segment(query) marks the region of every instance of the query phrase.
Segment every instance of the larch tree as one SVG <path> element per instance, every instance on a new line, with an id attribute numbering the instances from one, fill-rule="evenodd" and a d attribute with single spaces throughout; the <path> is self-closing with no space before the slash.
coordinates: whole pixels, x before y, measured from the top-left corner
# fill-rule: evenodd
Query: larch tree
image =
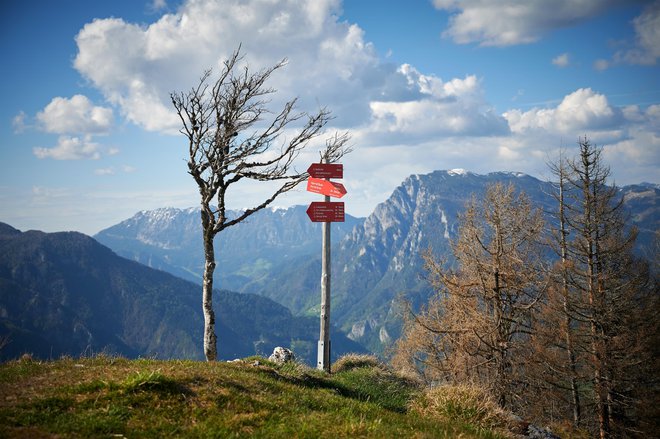
<path id="1" fill-rule="evenodd" d="M 512 185 L 505 186 L 500 183 L 488 186 L 484 199 L 478 202 L 474 196 L 459 219 L 458 238 L 451 244 L 455 261 L 453 269 L 446 261 L 436 259 L 429 250 L 425 256 L 430 281 L 437 293 L 421 311 L 405 318 L 403 334 L 396 347 L 393 362 L 396 366 L 415 370 L 430 381 L 470 382 L 486 386 L 502 407 L 516 405 L 528 337 L 531 326 L 531 313 L 544 291 L 541 237 L 543 226 L 541 211 L 533 208 L 529 199 L 524 193 L 517 192 Z"/>
<path id="2" fill-rule="evenodd" d="M 658 300 L 649 276 L 648 264 L 632 253 L 637 231 L 627 225 L 622 196 L 615 186 L 609 186 L 609 168 L 603 163 L 602 150 L 584 138 L 578 141 L 579 150 L 575 159 L 562 161 L 550 167 L 558 178 L 556 246 L 560 257 L 551 281 L 553 287 L 539 314 L 541 325 L 535 333 L 539 358 L 543 364 L 541 372 L 546 381 L 569 397 L 556 402 L 570 400 L 573 424 L 589 430 L 601 438 L 633 436 L 640 423 L 640 395 L 654 373 L 648 370 L 653 354 L 648 342 L 657 327 Z"/>
<path id="3" fill-rule="evenodd" d="M 278 113 L 271 113 L 268 108 L 268 96 L 276 91 L 265 85 L 274 72 L 285 66 L 286 60 L 264 69 L 254 72 L 241 65 L 243 59 L 239 47 L 224 63 L 218 76 L 214 80 L 210 70 L 204 73 L 196 86 L 187 92 L 174 92 L 169 96 L 182 124 L 181 132 L 188 140 L 188 172 L 197 184 L 201 199 L 201 220 L 205 262 L 202 287 L 204 323 L 204 355 L 209 362 L 217 359 L 217 337 L 215 331 L 215 317 L 212 304 L 213 276 L 216 267 L 214 237 L 225 229 L 241 222 L 251 215 L 268 206 L 279 196 L 291 190 L 308 178 L 307 173 L 295 170 L 294 162 L 299 153 L 320 136 L 332 115 L 324 108 L 313 114 L 295 112 L 296 98 L 286 102 Z M 238 182 L 250 181 L 274 182 L 275 186 L 268 185 L 270 191 L 263 201 L 231 218 L 227 217 L 227 194 Z M 334 135 L 326 141 L 320 158 L 328 163 L 335 162 L 347 152 L 348 133 Z M 270 121 L 263 120 L 270 114 Z"/>
<path id="4" fill-rule="evenodd" d="M 579 363 L 577 336 L 585 322 L 574 319 L 572 311 L 573 303 L 570 274 L 571 264 L 568 255 L 568 246 L 570 231 L 567 222 L 567 162 L 561 158 L 557 163 L 549 163 L 550 170 L 557 179 L 554 185 L 556 192 L 552 194 L 556 202 L 556 210 L 550 213 L 554 218 L 555 225 L 551 238 L 550 246 L 555 252 L 558 258 L 547 274 L 548 278 L 547 297 L 541 303 L 534 316 L 534 329 L 532 337 L 529 371 L 530 382 L 529 405 L 529 414 L 537 418 L 552 419 L 571 419 L 574 428 L 580 428 L 584 404 L 580 390 L 588 379 L 585 375 L 584 367 Z M 548 405 L 547 400 L 553 401 Z"/>
<path id="5" fill-rule="evenodd" d="M 572 308 L 573 320 L 588 324 L 585 349 L 593 375 L 594 400 L 598 425 L 598 433 L 601 438 L 611 437 L 614 425 L 615 393 L 614 361 L 616 354 L 623 346 L 617 347 L 616 339 L 626 333 L 621 324 L 632 311 L 629 294 L 634 294 L 636 279 L 632 279 L 631 253 L 636 234 L 634 230 L 626 230 L 621 198 L 618 194 L 615 186 L 608 186 L 609 170 L 602 161 L 602 149 L 596 147 L 586 139 L 580 139 L 578 156 L 569 162 L 568 184 L 572 187 L 573 201 L 565 203 L 567 224 L 575 236 L 567 246 L 567 257 L 571 260 L 570 283 L 575 295 Z"/>

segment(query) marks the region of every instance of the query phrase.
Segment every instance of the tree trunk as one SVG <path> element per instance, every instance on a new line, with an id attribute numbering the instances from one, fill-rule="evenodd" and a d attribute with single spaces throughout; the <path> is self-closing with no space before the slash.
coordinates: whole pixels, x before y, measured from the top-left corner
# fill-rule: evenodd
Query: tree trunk
<path id="1" fill-rule="evenodd" d="M 589 232 L 586 237 L 588 241 L 586 246 L 587 250 L 587 286 L 589 297 L 589 303 L 592 315 L 591 318 L 591 334 L 592 354 L 594 371 L 594 382 L 599 428 L 599 437 L 602 439 L 608 438 L 610 433 L 607 403 L 606 396 L 606 386 L 604 374 L 604 357 L 602 328 L 599 327 L 603 320 L 601 303 L 598 290 L 597 271 L 595 247 L 594 239 L 592 235 L 593 225 L 591 206 L 587 205 L 586 217 Z"/>
<path id="2" fill-rule="evenodd" d="M 213 287 L 213 276 L 216 265 L 214 251 L 214 235 L 210 229 L 213 225 L 206 221 L 204 210 L 202 208 L 203 241 L 205 260 L 205 264 L 203 276 L 203 299 L 202 303 L 204 318 L 204 353 L 207 361 L 215 361 L 217 358 L 217 338 L 215 332 L 215 316 L 212 303 Z"/>
<path id="3" fill-rule="evenodd" d="M 581 421 L 581 406 L 577 382 L 577 372 L 576 357 L 573 345 L 571 324 L 572 326 L 572 320 L 570 315 L 569 302 L 569 285 L 567 267 L 568 261 L 567 242 L 566 238 L 568 233 L 566 229 L 564 189 L 565 181 L 563 163 L 560 163 L 558 171 L 559 173 L 559 209 L 560 231 L 560 248 L 562 268 L 562 285 L 563 307 L 566 329 L 565 337 L 567 358 L 570 370 L 570 381 L 573 410 L 573 421 L 575 426 L 579 428 Z"/>
<path id="4" fill-rule="evenodd" d="M 565 295 L 563 304 L 565 315 L 565 323 L 567 328 L 565 336 L 567 360 L 568 360 L 570 371 L 570 382 L 573 410 L 573 421 L 575 426 L 579 428 L 581 421 L 581 406 L 577 381 L 577 371 L 575 351 L 572 343 L 571 326 L 571 319 L 568 313 L 568 307 L 567 298 Z"/>

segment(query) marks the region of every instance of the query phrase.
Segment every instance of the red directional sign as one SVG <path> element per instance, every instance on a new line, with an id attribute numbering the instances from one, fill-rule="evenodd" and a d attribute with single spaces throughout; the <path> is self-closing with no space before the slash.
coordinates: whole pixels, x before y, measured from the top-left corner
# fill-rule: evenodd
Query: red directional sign
<path id="1" fill-rule="evenodd" d="M 307 191 L 337 198 L 343 197 L 347 192 L 344 186 L 340 183 L 330 181 L 318 178 L 310 177 L 307 183 Z"/>
<path id="2" fill-rule="evenodd" d="M 344 222 L 344 202 L 312 202 L 306 212 L 312 222 Z"/>
<path id="3" fill-rule="evenodd" d="M 313 163 L 307 170 L 311 177 L 316 178 L 343 178 L 343 164 L 335 164 L 317 163 Z"/>

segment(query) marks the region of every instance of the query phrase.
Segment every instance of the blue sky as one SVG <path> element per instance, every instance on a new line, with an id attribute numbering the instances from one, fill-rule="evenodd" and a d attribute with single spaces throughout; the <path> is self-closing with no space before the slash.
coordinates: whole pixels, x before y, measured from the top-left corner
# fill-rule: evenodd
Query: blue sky
<path id="1" fill-rule="evenodd" d="M 169 103 L 169 92 L 191 88 L 205 68 L 214 67 L 241 43 L 250 67 L 259 68 L 288 57 L 288 66 L 273 76 L 271 85 L 278 90 L 272 105 L 299 95 L 299 110 L 313 111 L 323 104 L 336 116 L 328 132 L 348 130 L 355 150 L 344 159 L 347 213 L 364 217 L 410 174 L 460 167 L 474 172 L 519 171 L 547 179 L 546 161 L 556 158 L 560 148 L 574 152 L 577 137 L 586 135 L 603 148 L 615 182 L 620 185 L 644 181 L 660 183 L 660 1 L 600 0 L 416 0 L 412 1 L 324 0 L 58 1 L 5 2 L 0 20 L 0 53 L 3 59 L 0 116 L 0 220 L 20 229 L 76 230 L 91 234 L 144 210 L 169 206 L 186 208 L 199 204 L 195 185 L 186 173 L 186 146 Z M 269 189 L 261 185 L 241 186 L 230 198 L 231 208 L 245 208 L 265 197 Z M 316 198 L 301 188 L 276 202 L 281 206 L 310 203 Z M 301 169 L 317 159 L 320 146 L 314 145 L 299 158 Z"/>

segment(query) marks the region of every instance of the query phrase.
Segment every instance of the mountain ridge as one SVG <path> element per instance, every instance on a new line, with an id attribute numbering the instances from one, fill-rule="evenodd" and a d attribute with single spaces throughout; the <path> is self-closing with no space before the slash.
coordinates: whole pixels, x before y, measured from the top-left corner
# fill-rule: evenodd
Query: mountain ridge
<path id="1" fill-rule="evenodd" d="M 92 238 L 77 232 L 46 233 L 38 231 L 23 232 L 0 222 L 0 339 L 11 341 L 0 350 L 0 359 L 14 358 L 28 351 L 40 358 L 55 358 L 65 354 L 74 356 L 103 352 L 135 358 L 139 356 L 202 359 L 202 339 L 201 286 L 121 257 Z M 258 354 L 267 355 L 278 345 L 294 348 L 300 359 L 315 365 L 316 344 L 318 337 L 318 319 L 293 316 L 287 308 L 265 297 L 216 290 L 214 307 L 216 312 L 219 355 L 222 360 Z M 365 351 L 333 328 L 332 335 L 336 352 Z"/>
<path id="2" fill-rule="evenodd" d="M 303 205 L 285 209 L 265 209 L 254 214 L 243 222 L 223 231 L 215 240 L 217 266 L 223 268 L 215 272 L 216 283 L 226 289 L 240 291 L 245 283 L 261 278 L 266 279 L 284 262 L 321 249 L 320 224 L 309 222 Z M 204 264 L 199 213 L 199 208 L 192 207 L 187 209 L 165 208 L 138 212 L 132 217 L 97 233 L 94 239 L 113 249 L 120 255 L 154 268 L 162 269 L 187 280 L 201 282 Z M 333 224 L 333 240 L 338 241 L 361 219 L 346 215 L 346 222 Z M 236 217 L 240 211 L 228 211 L 228 218 Z"/>
<path id="3" fill-rule="evenodd" d="M 333 322 L 339 325 L 346 334 L 373 350 L 380 352 L 384 346 L 398 336 L 397 301 L 402 296 L 416 304 L 424 302 L 431 292 L 426 280 L 420 253 L 430 247 L 438 255 L 449 255 L 449 240 L 457 232 L 457 216 L 472 196 L 480 197 L 489 183 L 510 183 L 526 192 L 532 201 L 546 211 L 552 210 L 554 203 L 551 195 L 554 189 L 553 185 L 521 172 L 499 171 L 481 175 L 460 168 L 408 176 L 366 219 L 354 221 L 351 228 L 333 233 L 338 224 L 333 224 L 332 271 L 332 308 Z M 264 295 L 291 309 L 295 315 L 317 315 L 320 298 L 320 250 L 306 252 L 299 252 L 269 266 L 265 270 L 243 271 L 233 278 L 235 288 L 240 292 Z M 631 215 L 631 222 L 640 229 L 640 242 L 650 242 L 656 230 L 660 228 L 658 201 L 660 188 L 645 183 L 618 188 Z M 289 209 L 290 217 L 277 217 L 281 223 L 276 230 L 296 230 L 301 222 L 311 224 L 304 213 L 304 205 Z M 257 233 L 249 251 L 242 256 L 259 261 L 266 246 Z M 217 254 L 239 258 L 232 252 L 227 254 L 221 244 Z M 320 248 L 320 240 L 315 231 L 309 238 Z M 259 229 L 257 218 L 248 227 Z M 219 264 L 221 274 L 228 266 Z M 221 282 L 231 283 L 221 277 Z"/>

